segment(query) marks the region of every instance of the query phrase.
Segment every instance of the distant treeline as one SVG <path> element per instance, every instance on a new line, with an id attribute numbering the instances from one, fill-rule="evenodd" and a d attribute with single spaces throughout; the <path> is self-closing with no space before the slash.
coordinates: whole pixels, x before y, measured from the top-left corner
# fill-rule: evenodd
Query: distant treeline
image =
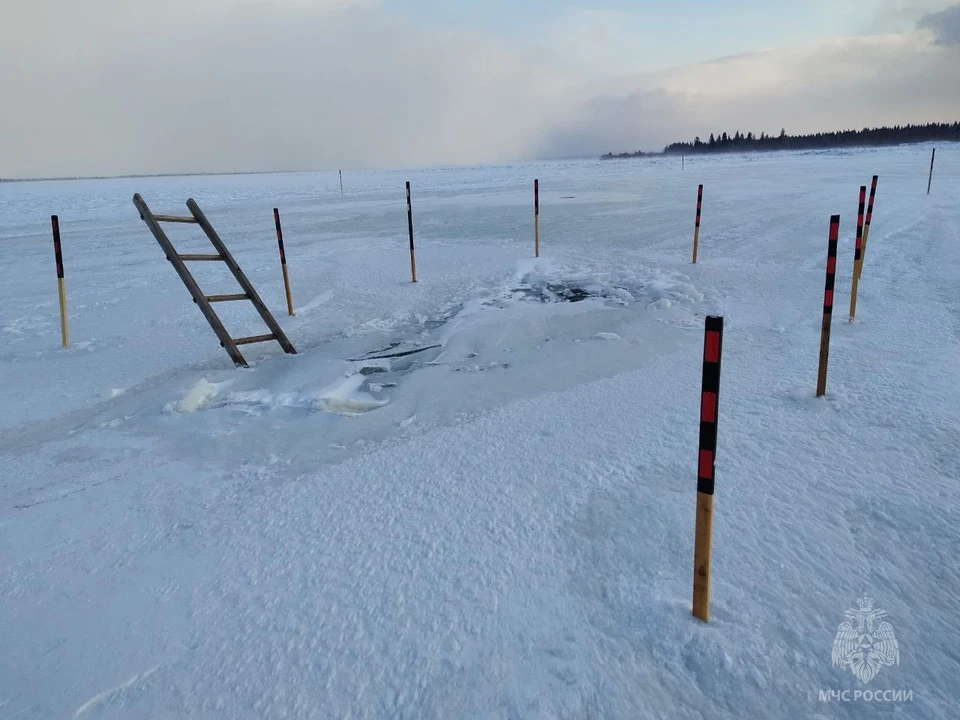
<path id="1" fill-rule="evenodd" d="M 932 123 L 924 125 L 910 125 L 850 130 L 794 136 L 788 135 L 783 128 L 777 136 L 764 133 L 757 136 L 750 132 L 745 135 L 737 131 L 732 136 L 725 132 L 717 136 L 712 133 L 707 141 L 702 141 L 698 135 L 693 142 L 678 142 L 666 146 L 661 154 L 702 154 L 720 152 L 737 152 L 822 149 L 893 145 L 934 141 L 960 141 L 960 122 L 953 123 Z M 651 156 L 659 154 L 639 152 L 634 153 L 604 154 L 601 159 Z"/>

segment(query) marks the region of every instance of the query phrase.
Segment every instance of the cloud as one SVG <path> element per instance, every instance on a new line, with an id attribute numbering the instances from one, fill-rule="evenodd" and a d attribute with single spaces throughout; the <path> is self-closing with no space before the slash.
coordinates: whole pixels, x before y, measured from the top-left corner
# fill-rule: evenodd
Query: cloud
<path id="1" fill-rule="evenodd" d="M 531 56 L 524 48 L 482 33 L 420 26 L 393 18 L 381 0 L 29 0 L 0 0 L 0 97 L 5 98 L 0 120 L 0 176 L 24 176 L 416 166 L 597 154 L 610 150 L 657 149 L 670 142 L 721 131 L 803 132 L 870 125 L 957 119 L 960 115 L 960 53 L 949 10 L 926 15 L 921 30 L 858 38 L 843 38 L 726 58 L 642 75 L 601 78 L 602 69 L 630 67 L 617 13 L 576 13 L 587 24 L 556 22 L 572 53 L 565 62 L 554 55 Z M 570 69 L 587 65 L 590 47 L 610 46 L 580 75 Z"/>
<path id="2" fill-rule="evenodd" d="M 777 133 L 783 126 L 793 133 L 935 121 L 956 121 L 960 116 L 960 48 L 933 46 L 920 34 L 898 34 L 863 38 L 843 38 L 801 46 L 747 54 L 622 81 L 621 91 L 581 100 L 568 120 L 545 137 L 541 152 L 549 155 L 571 150 L 585 154 L 622 150 L 659 149 L 670 142 L 726 131 Z"/>
<path id="3" fill-rule="evenodd" d="M 960 45 L 960 3 L 941 11 L 923 16 L 917 23 L 918 29 L 930 31 L 933 35 L 936 43 L 940 45 L 951 47 Z"/>
<path id="4" fill-rule="evenodd" d="M 525 156 L 534 145 L 544 116 L 552 107 L 549 76 L 490 39 L 470 32 L 426 30 L 391 18 L 377 2 L 252 2 L 229 5 L 225 0 L 126 4 L 115 0 L 64 6 L 66 15 L 46 24 L 42 8 L 25 2 L 16 32 L 8 24 L 0 54 L 4 67 L 18 67 L 18 71 L 0 74 L 0 93 L 8 110 L 0 115 L 0 133 L 5 145 L 0 161 L 0 176 L 384 166 L 498 160 Z M 44 37 L 44 50 L 28 47 Z"/>
<path id="5" fill-rule="evenodd" d="M 915 30 L 918 19 L 925 15 L 937 12 L 955 3 L 957 0 L 806 0 L 822 24 L 825 34 L 840 35 L 907 33 Z"/>

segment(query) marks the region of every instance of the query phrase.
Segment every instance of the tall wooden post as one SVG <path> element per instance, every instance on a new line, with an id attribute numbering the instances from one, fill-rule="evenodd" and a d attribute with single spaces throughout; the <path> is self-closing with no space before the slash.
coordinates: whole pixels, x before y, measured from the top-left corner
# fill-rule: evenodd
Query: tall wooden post
<path id="1" fill-rule="evenodd" d="M 850 305 L 850 313 L 849 322 L 853 323 L 855 318 L 860 268 L 862 257 L 862 248 L 865 200 L 866 194 L 866 187 L 861 185 L 859 196 L 858 217 L 853 272 Z"/>
<path id="2" fill-rule="evenodd" d="M 698 258 L 699 232 L 700 231 L 703 185 L 701 184 L 698 188 L 698 193 L 696 210 L 695 227 L 693 249 L 692 263 L 696 265 Z"/>
<path id="3" fill-rule="evenodd" d="M 867 249 L 873 211 L 878 180 L 878 176 L 874 175 L 872 178 L 869 197 L 864 225 L 862 250 L 860 266 L 858 275 L 862 275 L 862 269 L 865 262 L 865 257 Z"/>
<path id="4" fill-rule="evenodd" d="M 535 216 L 535 257 L 539 257 L 539 186 L 538 179 L 534 179 L 534 186 Z"/>
<path id="5" fill-rule="evenodd" d="M 824 396 L 826 389 L 827 373 L 835 280 L 837 250 L 840 216 L 832 215 L 830 221 L 828 240 L 828 249 L 822 323 L 817 389 L 816 396 L 820 397 Z"/>
<path id="6" fill-rule="evenodd" d="M 343 184 L 342 174 L 342 170 L 339 170 L 340 187 L 341 193 L 341 199 L 345 198 L 344 197 Z"/>
<path id="7" fill-rule="evenodd" d="M 294 316 L 294 310 L 292 300 L 289 280 L 282 234 L 281 223 L 278 209 L 274 208 L 273 210 L 281 264 L 288 310 L 289 316 Z"/>
<path id="8" fill-rule="evenodd" d="M 932 151 L 930 166 L 928 181 L 927 193 L 929 196 L 932 182 L 932 175 L 934 167 L 936 149 L 935 147 Z"/>
<path id="9" fill-rule="evenodd" d="M 53 236 L 57 277 L 58 281 L 58 295 L 61 325 L 62 348 L 69 348 L 69 337 L 64 274 L 58 215 L 51 215 L 51 223 Z"/>
<path id="10" fill-rule="evenodd" d="M 705 323 L 705 337 L 703 361 L 697 494 L 695 532 L 693 591 L 692 611 L 694 616 L 705 622 L 709 620 L 711 546 L 718 410 L 723 327 L 723 316 L 707 316 Z"/>
<path id="11" fill-rule="evenodd" d="M 414 242 L 414 234 L 411 195 L 411 186 L 409 180 L 406 183 L 406 194 L 408 217 L 409 241 L 409 247 L 411 270 L 411 276 L 413 284 L 417 282 Z"/>

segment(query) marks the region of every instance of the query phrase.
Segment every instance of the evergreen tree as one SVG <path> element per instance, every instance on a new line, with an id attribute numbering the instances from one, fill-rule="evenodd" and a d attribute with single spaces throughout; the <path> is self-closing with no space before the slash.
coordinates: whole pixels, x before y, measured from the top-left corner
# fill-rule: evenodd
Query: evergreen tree
<path id="1" fill-rule="evenodd" d="M 925 125 L 896 125 L 892 127 L 866 128 L 859 130 L 844 130 L 796 136 L 787 135 L 785 129 L 781 129 L 779 135 L 767 135 L 764 130 L 758 137 L 751 132 L 743 135 L 738 129 L 731 138 L 726 132 L 718 134 L 711 133 L 708 142 L 703 143 L 698 136 L 693 142 L 674 143 L 664 148 L 663 153 L 708 153 L 730 151 L 744 151 L 878 146 L 939 141 L 960 142 L 960 121 L 951 123 L 933 123 Z M 608 153 L 604 158 L 641 156 L 646 153 L 622 153 L 618 155 Z"/>

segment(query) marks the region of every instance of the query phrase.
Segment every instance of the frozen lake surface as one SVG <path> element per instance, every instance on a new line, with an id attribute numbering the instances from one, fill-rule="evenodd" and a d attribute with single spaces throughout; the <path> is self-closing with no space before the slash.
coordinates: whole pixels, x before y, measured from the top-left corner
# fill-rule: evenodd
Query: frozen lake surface
<path id="1" fill-rule="evenodd" d="M 929 146 L 717 157 L 674 160 L 579 161 L 487 167 L 344 173 L 343 201 L 336 172 L 2 183 L 0 189 L 0 718 L 566 718 L 955 717 L 960 638 L 960 507 L 960 146 L 939 146 L 932 195 L 925 195 Z M 244 347 L 250 369 L 235 369 L 130 202 L 137 191 L 156 213 L 186 214 L 185 200 L 196 198 L 300 353 L 286 356 L 275 343 Z M 703 318 L 725 316 L 714 524 L 711 623 L 690 617 Z M 896 630 L 901 659 L 866 686 L 830 660 L 838 625 L 866 592 Z M 828 397 L 814 399 L 829 216 L 842 215 Z M 858 187 L 881 176 L 855 324 L 847 323 Z M 60 217 L 72 344 L 62 350 L 49 215 Z M 217 305 L 234 337 L 266 332 L 248 304 Z M 271 208 L 280 208 L 296 315 L 287 317 Z M 824 702 L 829 691 L 913 691 L 906 702 Z M 202 262 L 195 271 L 206 293 L 237 292 L 225 266 Z M 410 284 L 404 181 L 412 181 L 419 283 Z M 167 225 L 180 252 L 211 252 L 196 226 Z M 699 264 L 690 263 L 697 183 L 705 184 Z M 541 187 L 541 258 L 533 257 L 532 182 Z M 434 349 L 398 358 L 366 359 L 428 346 Z"/>

